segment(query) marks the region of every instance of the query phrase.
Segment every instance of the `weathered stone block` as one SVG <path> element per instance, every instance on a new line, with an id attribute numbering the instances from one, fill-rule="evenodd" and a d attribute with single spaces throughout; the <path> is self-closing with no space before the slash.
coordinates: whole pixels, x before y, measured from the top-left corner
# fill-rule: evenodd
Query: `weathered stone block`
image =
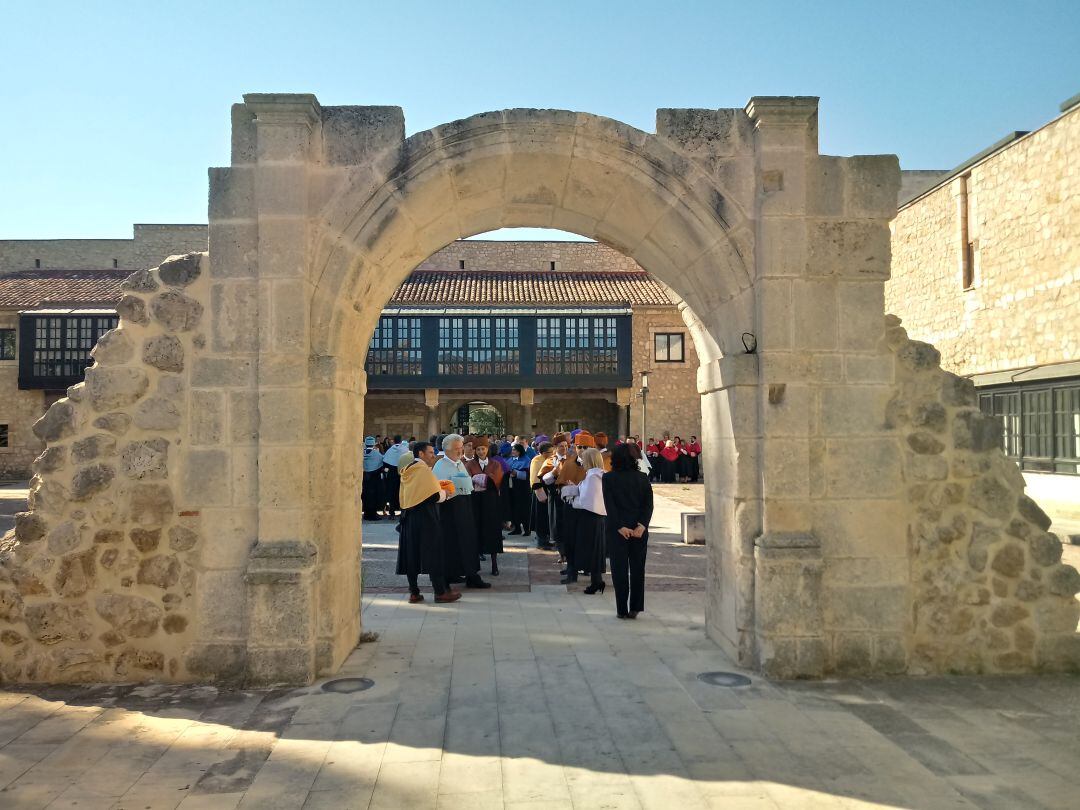
<path id="1" fill-rule="evenodd" d="M 1023 549 L 1020 545 L 1010 542 L 997 551 L 990 566 L 995 572 L 1008 577 L 1017 577 L 1024 571 L 1025 558 Z"/>
<path id="2" fill-rule="evenodd" d="M 154 278 L 152 270 L 148 269 L 141 269 L 128 276 L 121 284 L 121 290 L 125 292 L 146 293 L 156 292 L 159 288 L 159 284 Z"/>
<path id="3" fill-rule="evenodd" d="M 168 522 L 173 510 L 173 500 L 171 491 L 167 485 L 161 484 L 136 484 L 131 487 L 129 518 L 131 522 L 139 526 L 159 527 Z"/>
<path id="4" fill-rule="evenodd" d="M 193 363 L 192 382 L 193 387 L 209 388 L 232 387 L 241 387 L 248 388 L 254 386 L 254 367 L 252 359 L 246 358 L 197 358 Z"/>
<path id="5" fill-rule="evenodd" d="M 915 453 L 921 455 L 936 455 L 940 454 L 944 451 L 945 447 L 943 443 L 931 434 L 924 432 L 918 432 L 912 434 L 907 437 L 907 443 L 910 449 Z"/>
<path id="6" fill-rule="evenodd" d="M 157 431 L 169 431 L 177 429 L 180 425 L 181 417 L 179 408 L 173 400 L 155 395 L 139 403 L 134 412 L 134 422 L 136 426 L 144 430 Z"/>
<path id="7" fill-rule="evenodd" d="M 74 434 L 77 428 L 77 416 L 74 403 L 62 399 L 52 404 L 46 412 L 33 426 L 33 433 L 42 441 L 51 443 L 59 441 Z"/>
<path id="8" fill-rule="evenodd" d="M 86 641 L 93 635 L 92 627 L 88 619 L 87 605 L 83 602 L 75 603 L 54 603 L 27 605 L 23 612 L 31 636 L 43 644 L 50 645 L 66 641 Z"/>
<path id="9" fill-rule="evenodd" d="M 57 596 L 64 598 L 74 598 L 84 595 L 96 582 L 96 549 L 92 548 L 83 552 L 65 556 L 60 562 L 60 566 L 55 579 L 54 590 Z"/>
<path id="10" fill-rule="evenodd" d="M 118 657 L 115 667 L 116 674 L 122 677 L 134 676 L 141 672 L 162 672 L 164 668 L 164 654 L 158 651 L 140 650 L 127 650 Z"/>
<path id="11" fill-rule="evenodd" d="M 142 298 L 129 294 L 124 294 L 120 299 L 116 306 L 116 310 L 121 320 L 121 324 L 128 322 L 140 325 L 146 325 L 150 322 L 146 310 L 146 305 Z"/>
<path id="12" fill-rule="evenodd" d="M 978 411 L 960 411 L 953 416 L 953 440 L 955 448 L 977 452 L 986 452 L 1001 446 L 1002 427 L 1000 421 L 994 417 L 987 416 Z"/>
<path id="13" fill-rule="evenodd" d="M 86 384 L 92 406 L 96 411 L 103 412 L 130 406 L 141 398 L 149 388 L 149 380 L 145 372 L 137 368 L 104 368 L 95 365 L 86 371 Z"/>
<path id="14" fill-rule="evenodd" d="M 142 356 L 143 362 L 160 370 L 170 372 L 181 372 L 184 367 L 184 351 L 182 343 L 176 337 L 169 335 L 159 335 L 148 339 L 144 342 Z"/>
<path id="15" fill-rule="evenodd" d="M 174 526 L 169 531 L 169 545 L 172 550 L 182 552 L 188 551 L 195 547 L 199 540 L 198 533 L 188 528 L 180 526 Z"/>
<path id="16" fill-rule="evenodd" d="M 1012 512 L 1014 500 L 1011 491 L 998 479 L 990 475 L 986 475 L 973 482 L 969 488 L 968 503 L 988 516 L 1000 520 L 1006 520 Z"/>
<path id="17" fill-rule="evenodd" d="M 73 442 L 71 448 L 71 457 L 74 462 L 83 463 L 115 455 L 116 449 L 116 441 L 114 437 L 103 434 L 96 434 L 81 440 Z"/>
<path id="18" fill-rule="evenodd" d="M 1018 500 L 1017 505 L 1018 513 L 1027 521 L 1037 526 L 1044 531 L 1049 530 L 1051 525 L 1051 518 L 1040 508 L 1036 502 L 1026 495 L 1021 495 Z"/>
<path id="19" fill-rule="evenodd" d="M 192 392 L 191 401 L 191 413 L 190 417 L 192 442 L 197 445 L 210 445 L 219 444 L 223 437 L 225 417 L 224 396 L 221 392 L 197 390 Z"/>
<path id="20" fill-rule="evenodd" d="M 888 279 L 890 271 L 890 234 L 887 224 L 874 222 L 822 220 L 808 223 L 808 274 L 823 276 L 829 275 L 872 278 L 884 281 Z"/>
<path id="21" fill-rule="evenodd" d="M 137 529 L 130 530 L 130 538 L 134 546 L 142 553 L 148 553 L 157 549 L 160 543 L 161 535 L 161 529 Z"/>
<path id="22" fill-rule="evenodd" d="M 899 491 L 901 484 L 901 456 L 898 444 L 890 439 L 867 438 L 863 439 L 830 439 L 827 444 L 825 463 L 826 491 L 830 496 L 851 497 L 875 497 L 890 496 Z"/>
<path id="23" fill-rule="evenodd" d="M 229 473 L 229 456 L 226 450 L 189 450 L 183 470 L 182 492 L 185 501 L 203 506 L 225 505 L 231 503 L 232 496 Z"/>
<path id="24" fill-rule="evenodd" d="M 21 512 L 15 514 L 15 535 L 17 540 L 23 544 L 33 543 L 45 536 L 48 525 L 42 516 L 33 512 Z"/>
<path id="25" fill-rule="evenodd" d="M 1080 573 L 1073 566 L 1058 564 L 1050 569 L 1047 578 L 1047 586 L 1050 593 L 1058 596 L 1071 597 L 1080 591 Z"/>
<path id="26" fill-rule="evenodd" d="M 148 599 L 135 596 L 107 593 L 96 597 L 94 603 L 96 612 L 113 627 L 127 636 L 135 638 L 145 638 L 153 635 L 157 630 L 163 614 L 162 609 Z"/>
<path id="27" fill-rule="evenodd" d="M 98 463 L 89 465 L 78 470 L 72 478 L 71 493 L 72 500 L 79 501 L 86 500 L 93 496 L 106 490 L 110 485 L 115 477 L 115 468 L 111 465 Z"/>
<path id="28" fill-rule="evenodd" d="M 132 341 L 122 329 L 114 329 L 107 332 L 100 337 L 97 343 L 91 351 L 91 356 L 99 363 L 103 365 L 120 365 L 130 360 L 134 353 L 134 347 Z"/>
<path id="29" fill-rule="evenodd" d="M 171 287 L 186 287 L 198 279 L 201 274 L 201 253 L 191 253 L 167 258 L 158 268 L 158 276 L 161 282 Z"/>
<path id="30" fill-rule="evenodd" d="M 211 298 L 213 349 L 222 352 L 253 352 L 258 349 L 260 329 L 258 284 L 254 281 L 219 282 L 212 287 Z"/>
<path id="31" fill-rule="evenodd" d="M 977 405 L 977 400 L 974 383 L 970 379 L 958 376 L 947 372 L 942 378 L 942 398 L 945 405 L 960 407 Z"/>
<path id="32" fill-rule="evenodd" d="M 139 480 L 146 479 L 150 480 L 167 478 L 168 454 L 169 442 L 163 438 L 155 438 L 150 440 L 131 442 L 124 447 L 121 453 L 120 464 L 122 473 L 127 477 Z"/>
<path id="33" fill-rule="evenodd" d="M 157 555 L 140 562 L 136 581 L 140 584 L 155 586 L 164 589 L 172 588 L 180 579 L 180 562 L 173 556 Z"/>
<path id="34" fill-rule="evenodd" d="M 130 428 L 131 418 L 128 414 L 116 412 L 103 415 L 95 419 L 93 423 L 94 427 L 107 431 L 117 436 L 122 436 Z"/>
<path id="35" fill-rule="evenodd" d="M 167 291 L 158 295 L 152 300 L 150 308 L 153 317 L 169 331 L 180 332 L 186 332 L 196 328 L 200 322 L 203 312 L 203 307 L 200 302 L 181 293 L 174 291 Z"/>

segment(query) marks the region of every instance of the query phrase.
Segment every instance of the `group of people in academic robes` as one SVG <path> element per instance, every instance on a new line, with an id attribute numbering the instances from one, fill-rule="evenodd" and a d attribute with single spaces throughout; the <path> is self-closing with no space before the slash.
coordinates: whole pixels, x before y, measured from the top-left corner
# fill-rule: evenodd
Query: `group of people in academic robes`
<path id="1" fill-rule="evenodd" d="M 517 436 L 508 453 L 483 436 L 443 436 L 441 455 L 431 442 L 415 442 L 410 450 L 400 448 L 394 457 L 393 477 L 387 475 L 386 453 L 365 443 L 363 500 L 365 516 L 390 502 L 385 494 L 371 494 L 367 490 L 396 480 L 398 489 L 394 502 L 400 510 L 397 574 L 408 577 L 411 604 L 424 601 L 417 577 L 428 574 L 437 602 L 453 602 L 461 597 L 452 585 L 463 584 L 469 588 L 491 588 L 480 576 L 480 563 L 490 557 L 492 576 L 499 575 L 498 556 L 504 552 L 504 530 L 523 535 L 535 533 L 538 547 L 557 550 L 564 585 L 588 578 L 585 594 L 603 593 L 609 567 L 615 593 L 616 613 L 621 618 L 635 618 L 643 609 L 649 523 L 653 507 L 647 460 L 635 443 L 620 443 L 609 450 L 606 435 L 583 430 L 533 438 L 529 443 Z"/>
<path id="2" fill-rule="evenodd" d="M 647 559 L 648 527 L 653 509 L 652 491 L 648 476 L 641 469 L 642 456 L 637 445 L 622 443 L 609 451 L 605 434 L 576 431 L 570 434 L 559 433 L 540 445 L 533 486 L 536 503 L 546 505 L 547 537 L 537 541 L 558 549 L 564 584 L 575 583 L 582 574 L 590 579 L 584 594 L 604 593 L 605 588 L 603 576 L 609 560 L 618 618 L 633 619 L 644 609 L 645 564 Z"/>
<path id="3" fill-rule="evenodd" d="M 680 436 L 672 438 L 657 440 L 650 438 L 646 447 L 646 456 L 651 466 L 650 479 L 664 483 L 693 483 L 698 481 L 701 473 L 700 460 L 702 448 L 696 436 L 691 436 L 689 442 L 684 442 Z"/>
<path id="4" fill-rule="evenodd" d="M 401 481 L 397 462 L 403 454 L 410 452 L 409 442 L 398 435 L 380 445 L 375 436 L 366 436 L 364 446 L 363 469 L 363 483 L 361 491 L 361 500 L 364 520 L 374 521 L 396 516 L 401 508 L 399 501 Z"/>

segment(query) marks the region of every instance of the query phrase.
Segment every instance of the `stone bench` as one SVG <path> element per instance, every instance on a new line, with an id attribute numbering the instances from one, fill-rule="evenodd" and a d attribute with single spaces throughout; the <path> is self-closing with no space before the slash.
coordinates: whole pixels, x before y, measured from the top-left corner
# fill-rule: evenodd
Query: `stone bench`
<path id="1" fill-rule="evenodd" d="M 686 544 L 704 545 L 706 541 L 706 525 L 704 512 L 682 512 L 681 517 L 683 542 Z"/>

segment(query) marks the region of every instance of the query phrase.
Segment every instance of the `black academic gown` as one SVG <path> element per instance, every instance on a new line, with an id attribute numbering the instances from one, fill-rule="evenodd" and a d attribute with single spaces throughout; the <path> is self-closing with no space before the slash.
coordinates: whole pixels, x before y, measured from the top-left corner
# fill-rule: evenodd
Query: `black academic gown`
<path id="1" fill-rule="evenodd" d="M 399 541 L 396 571 L 397 575 L 412 575 L 427 574 L 437 578 L 444 576 L 446 567 L 445 547 L 439 512 L 439 492 L 413 507 L 403 510 L 399 524 Z"/>
<path id="2" fill-rule="evenodd" d="M 488 487 L 482 491 L 475 489 L 469 497 L 472 501 L 478 542 L 480 552 L 486 554 L 493 554 L 503 553 L 502 515 L 503 507 L 503 499 L 500 494 L 500 490 L 488 478 Z M 489 464 L 498 462 L 490 461 Z"/>
<path id="3" fill-rule="evenodd" d="M 480 566 L 477 534 L 474 514 L 470 496 L 457 494 L 442 503 L 439 507 L 441 523 L 447 551 L 447 578 L 470 577 L 479 572 Z"/>
<path id="4" fill-rule="evenodd" d="M 593 581 L 598 581 L 606 569 L 605 521 L 603 516 L 588 510 L 575 508 L 576 522 L 576 538 L 574 549 L 576 567 L 584 573 L 591 576 Z"/>

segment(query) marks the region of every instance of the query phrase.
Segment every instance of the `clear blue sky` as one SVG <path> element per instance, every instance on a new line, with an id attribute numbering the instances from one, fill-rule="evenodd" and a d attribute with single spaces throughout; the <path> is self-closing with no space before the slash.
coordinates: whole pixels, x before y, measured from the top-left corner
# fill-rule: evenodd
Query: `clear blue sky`
<path id="1" fill-rule="evenodd" d="M 1013 130 L 1037 128 L 1055 115 L 1059 103 L 1080 90 L 1080 0 L 1052 2 L 857 1 L 727 2 L 457 2 L 152 2 L 6 2 L 0 5 L 0 26 L 5 31 L 0 79 L 0 238 L 126 237 L 133 222 L 206 222 L 206 167 L 228 165 L 228 108 L 247 91 L 315 92 L 323 104 L 391 104 L 403 106 L 409 133 L 478 112 L 514 106 L 552 107 L 595 112 L 652 132 L 656 107 L 741 107 L 751 95 L 820 95 L 820 150 L 828 154 L 897 153 L 904 168 L 949 168 Z"/>

